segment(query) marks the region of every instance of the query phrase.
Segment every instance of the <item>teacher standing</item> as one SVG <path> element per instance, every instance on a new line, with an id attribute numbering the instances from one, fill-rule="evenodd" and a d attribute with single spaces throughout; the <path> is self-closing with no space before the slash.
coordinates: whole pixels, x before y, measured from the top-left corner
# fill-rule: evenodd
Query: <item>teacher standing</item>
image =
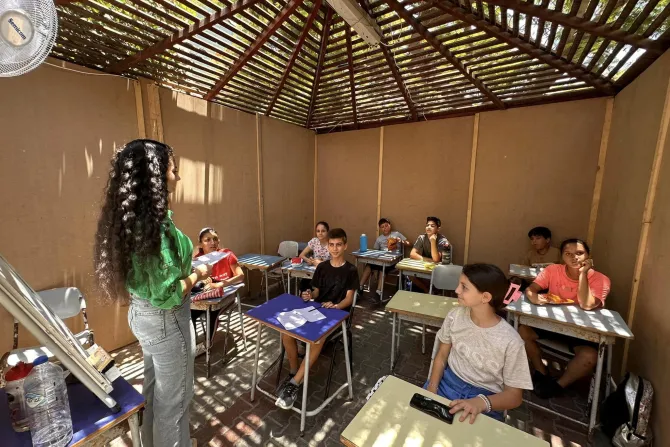
<path id="1" fill-rule="evenodd" d="M 96 236 L 95 263 L 96 276 L 103 291 L 114 301 L 123 301 L 130 295 L 129 326 L 141 345 L 144 358 L 144 376 L 143 393 L 146 403 L 141 433 L 143 447 L 191 447 L 189 432 L 189 408 L 193 393 L 195 335 L 190 319 L 190 291 L 196 282 L 209 276 L 212 267 L 201 265 L 191 274 L 192 243 L 173 223 L 168 197 L 173 193 L 180 178 L 172 149 L 163 143 L 150 140 L 133 140 L 114 155 Z"/>

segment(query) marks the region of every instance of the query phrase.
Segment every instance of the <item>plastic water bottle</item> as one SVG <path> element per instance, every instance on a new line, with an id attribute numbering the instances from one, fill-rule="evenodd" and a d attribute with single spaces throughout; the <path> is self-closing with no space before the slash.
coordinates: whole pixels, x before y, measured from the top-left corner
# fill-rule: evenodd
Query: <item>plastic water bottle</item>
<path id="1" fill-rule="evenodd" d="M 58 366 L 49 362 L 47 356 L 41 356 L 34 361 L 32 372 L 24 379 L 24 392 L 32 439 L 33 447 L 63 447 L 70 443 L 73 436 L 72 423 L 66 385 L 63 376 L 63 370 Z"/>
<path id="2" fill-rule="evenodd" d="M 360 252 L 366 252 L 367 250 L 367 236 L 364 234 L 363 233 L 360 237 Z"/>

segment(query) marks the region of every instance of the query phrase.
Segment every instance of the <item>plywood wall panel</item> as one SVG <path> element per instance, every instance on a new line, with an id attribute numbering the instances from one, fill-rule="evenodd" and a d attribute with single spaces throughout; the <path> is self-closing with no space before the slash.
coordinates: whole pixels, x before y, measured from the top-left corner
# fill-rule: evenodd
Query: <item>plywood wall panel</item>
<path id="1" fill-rule="evenodd" d="M 134 340 L 127 324 L 127 308 L 102 303 L 93 278 L 93 245 L 103 189 L 108 176 L 109 162 L 114 150 L 137 136 L 137 124 L 133 81 L 115 77 L 89 76 L 45 65 L 23 76 L 5 79 L 0 84 L 0 94 L 6 107 L 0 108 L 0 132 L 4 141 L 0 153 L 0 214 L 0 252 L 36 290 L 66 286 L 78 286 L 87 298 L 89 309 L 89 321 L 96 334 L 96 339 L 102 346 L 116 348 Z M 0 352 L 11 349 L 13 318 L 0 307 Z M 20 332 L 21 346 L 33 346 L 35 342 L 25 329 Z M 78 330 L 83 326 L 78 319 L 70 323 L 71 329 Z M 67 64 L 68 69 L 89 70 Z M 65 64 L 52 59 L 53 64 Z"/>
<path id="2" fill-rule="evenodd" d="M 519 262 L 528 248 L 527 231 L 534 226 L 543 225 L 551 228 L 554 234 L 554 244 L 558 245 L 563 238 L 574 237 L 586 238 L 605 109 L 606 99 L 593 99 L 485 113 L 480 114 L 479 139 L 473 201 L 470 262 L 482 261 L 494 263 L 507 270 L 509 263 Z"/>
<path id="3" fill-rule="evenodd" d="M 382 186 L 381 215 L 391 220 L 395 228 L 413 241 L 424 232 L 426 217 L 434 215 L 442 219 L 442 231 L 454 246 L 454 262 L 458 264 L 463 262 L 468 191 L 474 116 L 452 119 L 391 126 L 384 128 L 384 150 Z"/>
<path id="4" fill-rule="evenodd" d="M 265 244 L 267 254 L 276 254 L 280 242 L 285 240 L 308 241 L 313 235 L 314 179 L 314 136 L 313 132 L 279 120 L 263 117 L 261 122 L 262 134 L 262 144 Z"/>
<path id="5" fill-rule="evenodd" d="M 349 252 L 359 249 L 359 236 L 363 233 L 368 235 L 368 245 L 371 246 L 377 232 L 376 212 L 378 181 L 379 143 L 380 128 L 367 130 L 322 135 L 318 136 L 318 173 L 317 196 L 317 220 L 326 220 L 332 227 L 343 227 L 347 233 L 349 240 Z"/>

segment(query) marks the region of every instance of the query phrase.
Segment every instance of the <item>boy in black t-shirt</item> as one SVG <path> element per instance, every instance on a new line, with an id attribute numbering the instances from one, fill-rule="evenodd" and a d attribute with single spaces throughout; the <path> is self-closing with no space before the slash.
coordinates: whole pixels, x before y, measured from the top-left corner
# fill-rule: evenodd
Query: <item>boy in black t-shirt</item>
<path id="1" fill-rule="evenodd" d="M 338 228 L 330 231 L 328 235 L 328 250 L 331 256 L 331 260 L 320 263 L 317 267 L 312 280 L 311 289 L 302 293 L 303 300 L 308 301 L 313 300 L 322 304 L 323 308 L 335 308 L 348 311 L 353 303 L 354 294 L 358 287 L 358 271 L 356 267 L 344 259 L 344 254 L 347 248 L 347 236 L 343 229 Z M 296 339 L 286 335 L 281 335 L 282 341 L 289 361 L 290 369 L 289 377 L 281 386 L 278 392 L 277 406 L 283 409 L 291 409 L 297 397 L 304 378 L 305 360 L 298 366 L 298 350 Z M 310 345 L 310 367 L 314 364 L 323 347 L 323 343 Z"/>

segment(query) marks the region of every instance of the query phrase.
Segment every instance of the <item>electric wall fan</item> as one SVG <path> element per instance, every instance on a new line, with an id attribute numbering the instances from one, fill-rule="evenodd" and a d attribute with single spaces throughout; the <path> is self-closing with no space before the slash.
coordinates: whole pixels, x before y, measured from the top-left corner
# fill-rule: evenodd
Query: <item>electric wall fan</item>
<path id="1" fill-rule="evenodd" d="M 54 44 L 58 27 L 57 13 L 53 0 L 0 0 L 0 77 L 9 77 L 21 75 L 34 69 L 45 60 Z"/>

